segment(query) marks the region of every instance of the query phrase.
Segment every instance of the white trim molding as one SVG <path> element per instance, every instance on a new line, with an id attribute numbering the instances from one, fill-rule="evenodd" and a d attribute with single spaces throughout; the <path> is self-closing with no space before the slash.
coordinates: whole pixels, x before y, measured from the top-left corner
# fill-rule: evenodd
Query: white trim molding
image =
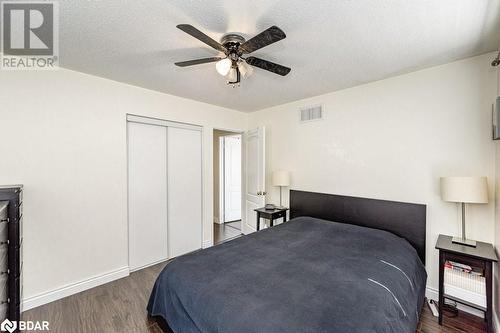
<path id="1" fill-rule="evenodd" d="M 129 267 L 127 266 L 99 275 L 74 283 L 63 286 L 47 292 L 23 299 L 22 306 L 22 311 L 26 311 L 45 304 L 58 300 L 101 285 L 120 279 L 129 275 Z"/>
<path id="2" fill-rule="evenodd" d="M 202 249 L 205 249 L 213 246 L 212 240 L 206 240 L 204 241 L 203 241 L 202 245 Z"/>
<path id="3" fill-rule="evenodd" d="M 161 126 L 168 127 L 173 127 L 187 129 L 191 130 L 202 131 L 202 126 L 198 125 L 180 122 L 174 121 L 170 121 L 162 119 L 143 116 L 127 114 L 127 121 L 145 124 Z"/>
<path id="4" fill-rule="evenodd" d="M 132 269 L 131 270 L 129 266 L 129 273 L 131 273 L 147 268 L 161 263 L 166 262 L 170 259 L 167 258 L 163 258 L 161 259 L 148 264 Z"/>

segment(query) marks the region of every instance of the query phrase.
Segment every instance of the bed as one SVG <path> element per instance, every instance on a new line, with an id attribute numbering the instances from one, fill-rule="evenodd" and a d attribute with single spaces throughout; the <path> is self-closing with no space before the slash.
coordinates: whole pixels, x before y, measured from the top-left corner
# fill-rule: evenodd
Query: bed
<path id="1" fill-rule="evenodd" d="M 292 190 L 290 196 L 290 221 L 204 250 L 177 258 L 167 265 L 159 276 L 152 291 L 147 309 L 150 316 L 159 318 L 165 329 L 179 332 L 415 332 L 423 303 L 427 275 L 425 271 L 425 231 L 426 209 L 423 205 Z"/>

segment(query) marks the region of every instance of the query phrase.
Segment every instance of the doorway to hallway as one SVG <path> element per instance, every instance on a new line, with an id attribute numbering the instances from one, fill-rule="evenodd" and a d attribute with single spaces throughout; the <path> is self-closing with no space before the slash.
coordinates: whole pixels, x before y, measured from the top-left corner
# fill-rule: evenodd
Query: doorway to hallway
<path id="1" fill-rule="evenodd" d="M 238 133 L 218 130 L 214 130 L 213 155 L 214 166 L 214 245 L 241 236 L 241 217 L 242 211 L 241 207 L 242 199 L 241 181 L 242 175 L 242 135 Z"/>

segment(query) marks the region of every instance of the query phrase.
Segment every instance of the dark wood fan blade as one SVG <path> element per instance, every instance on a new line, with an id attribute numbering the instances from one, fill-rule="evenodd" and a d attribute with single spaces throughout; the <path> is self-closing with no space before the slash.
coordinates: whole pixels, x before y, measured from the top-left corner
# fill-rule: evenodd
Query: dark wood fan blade
<path id="1" fill-rule="evenodd" d="M 176 27 L 188 34 L 192 36 L 206 44 L 217 50 L 222 52 L 226 52 L 226 51 L 225 47 L 205 34 L 194 27 L 188 24 L 180 24 Z"/>
<path id="2" fill-rule="evenodd" d="M 245 59 L 247 63 L 253 66 L 269 71 L 282 76 L 286 76 L 291 70 L 291 68 L 286 67 L 269 61 L 254 57 L 249 57 Z"/>
<path id="3" fill-rule="evenodd" d="M 209 58 L 204 58 L 186 61 L 178 62 L 175 63 L 176 66 L 183 67 L 208 63 L 214 62 L 224 59 L 221 57 L 211 57 Z"/>
<path id="4" fill-rule="evenodd" d="M 287 38 L 285 34 L 281 29 L 276 26 L 273 26 L 240 45 L 239 49 L 244 53 L 250 53 L 269 45 L 285 38 Z"/>

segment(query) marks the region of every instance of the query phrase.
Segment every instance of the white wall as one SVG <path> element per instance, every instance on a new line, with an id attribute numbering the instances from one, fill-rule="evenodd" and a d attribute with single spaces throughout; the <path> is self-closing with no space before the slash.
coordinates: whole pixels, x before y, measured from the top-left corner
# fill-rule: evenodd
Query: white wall
<path id="1" fill-rule="evenodd" d="M 214 127 L 240 131 L 246 128 L 247 114 L 147 90 L 67 70 L 49 72 L 1 72 L 0 80 L 0 184 L 25 184 L 24 235 L 24 297 L 33 300 L 28 306 L 36 305 L 48 299 L 32 297 L 106 273 L 124 272 L 128 264 L 127 245 L 127 181 L 126 114 L 129 113 L 191 123 L 203 126 L 204 158 L 204 245 L 210 244 L 213 230 L 212 175 L 212 136 Z M 70 288 L 57 295 L 77 290 Z"/>
<path id="2" fill-rule="evenodd" d="M 489 178 L 491 204 L 470 207 L 467 232 L 471 239 L 494 242 L 494 169 L 495 149 L 491 136 L 491 107 L 495 94 L 495 72 L 490 66 L 493 53 L 452 63 L 264 110 L 250 114 L 249 127 L 265 125 L 267 129 L 267 179 L 268 201 L 275 203 L 279 200 L 279 188 L 273 188 L 269 182 L 272 170 L 283 169 L 291 171 L 293 188 L 314 191 L 427 204 L 427 270 L 429 274 L 428 286 L 438 289 L 438 254 L 434 247 L 438 234 L 459 234 L 459 210 L 456 204 L 442 202 L 439 191 L 439 177 L 449 175 L 483 175 Z M 299 107 L 322 104 L 326 113 L 325 120 L 299 124 Z"/>

